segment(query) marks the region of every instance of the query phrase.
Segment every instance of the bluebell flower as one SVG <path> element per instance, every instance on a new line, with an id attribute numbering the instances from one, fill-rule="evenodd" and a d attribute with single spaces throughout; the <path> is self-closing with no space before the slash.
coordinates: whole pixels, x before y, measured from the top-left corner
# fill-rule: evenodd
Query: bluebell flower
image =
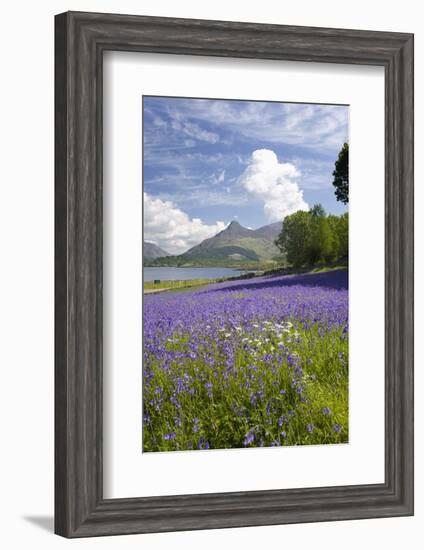
<path id="1" fill-rule="evenodd" d="M 285 415 L 282 415 L 278 420 L 278 424 L 280 427 L 289 420 L 287 418 Z"/>
<path id="2" fill-rule="evenodd" d="M 205 386 L 209 398 L 212 398 L 212 387 L 213 387 L 212 383 L 206 383 Z"/>
<path id="3" fill-rule="evenodd" d="M 202 437 L 199 442 L 198 445 L 198 449 L 209 449 L 209 444 L 207 440 L 203 437 Z"/>
<path id="4" fill-rule="evenodd" d="M 198 425 L 199 419 L 195 417 L 193 420 L 194 425 L 193 428 L 193 432 L 195 433 L 199 431 L 199 427 Z"/>
<path id="5" fill-rule="evenodd" d="M 255 435 L 253 431 L 253 429 L 246 434 L 244 441 L 244 446 L 246 446 L 252 443 L 255 439 Z"/>

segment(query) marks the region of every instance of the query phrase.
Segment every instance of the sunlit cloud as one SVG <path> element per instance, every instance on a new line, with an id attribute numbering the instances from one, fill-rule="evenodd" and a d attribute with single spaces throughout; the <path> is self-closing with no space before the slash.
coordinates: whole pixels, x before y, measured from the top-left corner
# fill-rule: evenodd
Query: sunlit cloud
<path id="1" fill-rule="evenodd" d="M 288 215 L 300 210 L 308 210 L 309 208 L 303 197 L 303 193 L 299 188 L 296 182 L 300 175 L 296 167 L 290 163 L 280 163 L 276 155 L 272 150 L 263 149 L 253 151 L 250 163 L 240 177 L 240 182 L 248 192 L 259 198 L 263 203 L 264 212 L 267 218 L 271 222 L 281 220 Z"/>
<path id="2" fill-rule="evenodd" d="M 209 225 L 204 223 L 200 218 L 191 218 L 171 201 L 164 201 L 160 199 L 151 197 L 148 193 L 144 193 L 144 240 L 152 242 L 172 254 L 181 254 L 191 247 L 225 229 L 226 225 L 223 221 L 218 221 L 214 224 Z"/>

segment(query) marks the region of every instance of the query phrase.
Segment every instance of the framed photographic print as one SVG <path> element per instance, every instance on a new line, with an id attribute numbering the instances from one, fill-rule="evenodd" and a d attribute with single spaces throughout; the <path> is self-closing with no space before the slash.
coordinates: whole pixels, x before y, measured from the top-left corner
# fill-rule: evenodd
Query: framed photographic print
<path id="1" fill-rule="evenodd" d="M 56 16 L 56 185 L 55 526 L 57 535 L 76 537 L 413 515 L 413 36 L 409 34 L 70 12 Z"/>

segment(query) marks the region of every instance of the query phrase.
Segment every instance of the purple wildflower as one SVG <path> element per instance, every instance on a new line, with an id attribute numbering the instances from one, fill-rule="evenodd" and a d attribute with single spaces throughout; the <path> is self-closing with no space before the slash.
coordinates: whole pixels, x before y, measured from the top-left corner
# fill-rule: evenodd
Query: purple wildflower
<path id="1" fill-rule="evenodd" d="M 255 439 L 255 435 L 253 431 L 253 429 L 246 434 L 244 441 L 244 446 L 246 446 L 252 443 Z"/>

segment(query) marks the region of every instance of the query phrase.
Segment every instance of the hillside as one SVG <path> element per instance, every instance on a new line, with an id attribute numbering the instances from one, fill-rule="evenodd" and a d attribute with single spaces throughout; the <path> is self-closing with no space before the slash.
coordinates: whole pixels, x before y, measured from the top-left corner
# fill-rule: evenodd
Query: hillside
<path id="1" fill-rule="evenodd" d="M 236 221 L 232 221 L 226 228 L 213 237 L 206 239 L 179 256 L 162 258 L 149 263 L 149 265 L 180 265 L 203 265 L 207 266 L 214 265 L 228 265 L 247 264 L 252 265 L 270 261 L 280 253 L 274 242 L 281 229 L 281 223 L 275 223 L 253 230 L 242 226 Z"/>
<path id="2" fill-rule="evenodd" d="M 145 241 L 143 241 L 143 259 L 155 259 L 167 256 L 169 256 L 170 255 L 158 246 L 152 243 Z"/>
<path id="3" fill-rule="evenodd" d="M 265 238 L 275 242 L 281 231 L 282 227 L 282 222 L 277 222 L 261 227 L 254 231 L 255 236 Z"/>

